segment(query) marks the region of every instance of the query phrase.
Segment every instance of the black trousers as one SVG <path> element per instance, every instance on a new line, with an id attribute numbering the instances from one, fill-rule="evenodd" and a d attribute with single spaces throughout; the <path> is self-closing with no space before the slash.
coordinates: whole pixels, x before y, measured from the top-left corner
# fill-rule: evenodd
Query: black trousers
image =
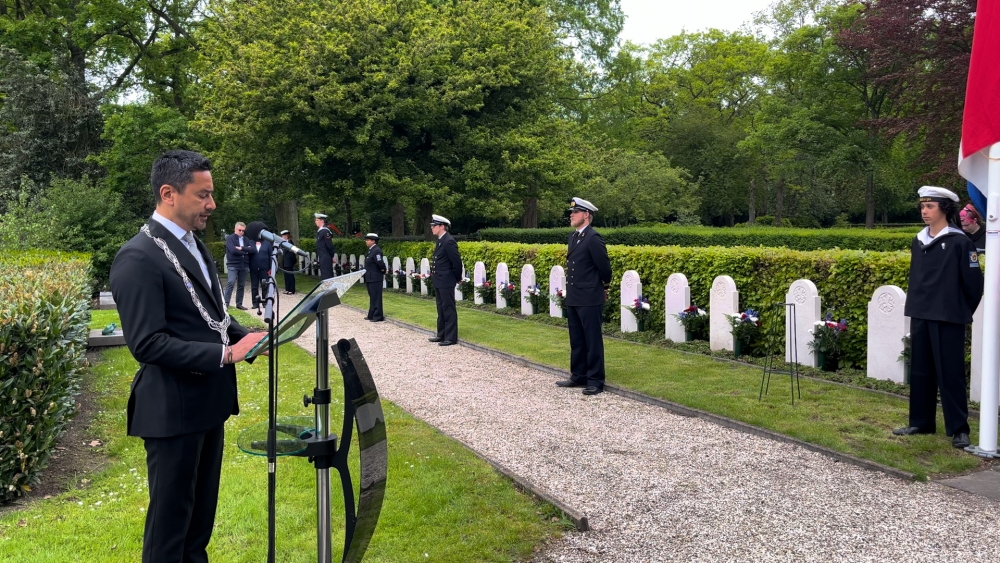
<path id="1" fill-rule="evenodd" d="M 284 273 L 284 286 L 286 291 L 294 293 L 295 291 L 295 278 L 294 274 L 288 273 Z"/>
<path id="2" fill-rule="evenodd" d="M 320 277 L 321 280 L 325 280 L 334 277 L 334 270 L 332 262 L 330 258 L 322 259 L 322 257 L 319 261 Z"/>
<path id="3" fill-rule="evenodd" d="M 571 380 L 577 383 L 585 383 L 589 386 L 603 388 L 605 381 L 605 371 L 603 337 L 601 327 L 604 306 L 597 306 L 577 307 L 571 306 L 567 307 L 567 312 L 571 353 L 570 364 Z"/>
<path id="4" fill-rule="evenodd" d="M 935 432 L 936 425 L 937 392 L 940 392 L 946 430 L 948 437 L 960 432 L 969 433 L 964 354 L 965 336 L 965 325 L 911 318 L 911 343 L 910 404 L 909 425 L 927 432 Z"/>
<path id="5" fill-rule="evenodd" d="M 141 563 L 208 563 L 206 548 L 212 535 L 217 504 L 224 445 L 224 425 L 205 432 L 166 438 L 145 438 L 144 443 L 146 451 L 150 502 L 146 515 Z"/>
<path id="6" fill-rule="evenodd" d="M 265 282 L 268 278 L 267 273 L 270 268 L 255 268 L 251 267 L 250 272 L 250 284 L 252 304 L 256 308 L 266 294 Z"/>
<path id="7" fill-rule="evenodd" d="M 455 298 L 454 289 L 443 288 L 435 286 L 435 297 L 437 309 L 437 336 L 445 341 L 458 342 L 458 322 Z"/>
<path id="8" fill-rule="evenodd" d="M 370 303 L 369 309 L 366 318 L 370 320 L 384 320 L 383 307 L 383 292 L 382 281 L 365 283 L 368 292 Z"/>

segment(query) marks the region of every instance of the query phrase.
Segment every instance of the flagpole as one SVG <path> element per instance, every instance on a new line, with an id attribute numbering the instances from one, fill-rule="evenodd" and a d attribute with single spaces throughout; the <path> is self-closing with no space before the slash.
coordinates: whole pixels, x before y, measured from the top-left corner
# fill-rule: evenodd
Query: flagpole
<path id="1" fill-rule="evenodd" d="M 979 445 L 966 448 L 969 452 L 982 457 L 991 458 L 1000 457 L 998 453 L 998 409 L 1000 401 L 1000 142 L 989 146 L 987 185 L 986 258 L 984 306 L 983 347 L 980 416 Z"/>

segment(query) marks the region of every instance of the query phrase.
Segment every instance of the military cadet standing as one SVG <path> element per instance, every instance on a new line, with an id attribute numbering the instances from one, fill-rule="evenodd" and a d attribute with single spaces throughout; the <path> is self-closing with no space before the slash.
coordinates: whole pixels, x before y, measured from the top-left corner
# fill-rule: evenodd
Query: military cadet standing
<path id="1" fill-rule="evenodd" d="M 455 287 L 461 280 L 463 267 L 456 240 L 449 234 L 450 222 L 447 218 L 437 215 L 432 215 L 431 230 L 437 240 L 432 259 L 431 270 L 437 308 L 437 332 L 435 337 L 429 338 L 430 342 L 438 342 L 440 346 L 448 346 L 458 343 L 458 325 L 455 295 Z"/>
<path id="2" fill-rule="evenodd" d="M 597 208 L 588 201 L 573 197 L 570 201 L 570 223 L 575 229 L 568 242 L 566 277 L 567 284 L 565 302 L 568 320 L 571 351 L 570 378 L 556 382 L 559 387 L 585 387 L 582 394 L 593 395 L 603 392 L 605 380 L 605 370 L 602 328 L 603 309 L 611 279 L 611 265 L 603 238 L 591 225 Z"/>
<path id="3" fill-rule="evenodd" d="M 911 318 L 911 360 L 909 425 L 892 431 L 897 435 L 932 434 L 936 432 L 937 391 L 940 390 L 946 432 L 956 449 L 970 446 L 964 360 L 965 330 L 983 295 L 984 282 L 975 245 L 958 226 L 958 196 L 950 190 L 926 185 L 918 191 L 920 213 L 927 227 L 918 233 L 911 245 L 911 262 L 905 315 Z"/>
<path id="4" fill-rule="evenodd" d="M 369 311 L 364 319 L 375 322 L 384 321 L 382 302 L 384 277 L 387 268 L 383 259 L 382 251 L 377 244 L 379 237 L 376 233 L 368 233 L 364 239 L 368 249 L 365 257 L 364 266 L 365 271 L 364 278 L 370 301 Z"/>
<path id="5" fill-rule="evenodd" d="M 282 258 L 282 269 L 285 270 L 284 275 L 285 294 L 290 295 L 295 294 L 295 277 L 293 271 L 298 270 L 297 263 L 297 257 L 295 253 L 287 251 L 281 250 Z M 287 242 L 294 244 L 291 240 L 289 230 L 282 230 L 279 235 Z"/>
<path id="6" fill-rule="evenodd" d="M 316 248 L 317 260 L 320 270 L 320 276 L 321 280 L 325 280 L 334 277 L 334 270 L 333 263 L 335 254 L 335 250 L 332 241 L 332 233 L 327 226 L 327 215 L 320 213 L 314 213 L 315 221 L 318 230 L 316 237 Z"/>

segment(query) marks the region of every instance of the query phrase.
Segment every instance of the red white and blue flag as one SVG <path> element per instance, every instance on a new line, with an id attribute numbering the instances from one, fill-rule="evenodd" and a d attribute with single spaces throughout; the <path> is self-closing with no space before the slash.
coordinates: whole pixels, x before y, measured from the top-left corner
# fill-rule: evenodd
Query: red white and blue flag
<path id="1" fill-rule="evenodd" d="M 985 217 L 986 207 L 988 157 L 989 147 L 1000 141 L 1000 3 L 996 0 L 978 0 L 971 57 L 963 119 L 962 136 L 959 154 L 958 172 L 968 181 L 969 197 Z"/>

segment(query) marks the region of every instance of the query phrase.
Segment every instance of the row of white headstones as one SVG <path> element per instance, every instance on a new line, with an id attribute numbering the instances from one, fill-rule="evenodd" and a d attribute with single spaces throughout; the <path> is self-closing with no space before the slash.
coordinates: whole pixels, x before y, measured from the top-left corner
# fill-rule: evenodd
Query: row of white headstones
<path id="1" fill-rule="evenodd" d="M 904 383 L 905 364 L 900 358 L 904 348 L 903 337 L 909 334 L 910 319 L 904 315 L 906 293 L 898 286 L 886 285 L 875 289 L 868 306 L 867 369 L 868 377 Z M 801 365 L 817 366 L 817 358 L 810 346 L 814 326 L 822 320 L 822 300 L 815 284 L 808 279 L 800 279 L 790 285 L 785 302 L 796 305 L 785 309 L 785 360 L 791 362 L 796 358 Z M 710 334 L 709 341 L 711 350 L 734 350 L 734 341 L 729 317 L 740 313 L 739 294 L 735 281 L 729 276 L 718 276 L 713 280 L 709 298 Z M 676 316 L 691 306 L 690 288 L 685 274 L 673 273 L 664 288 L 665 318 L 665 339 L 683 343 L 688 337 Z M 636 332 L 639 324 L 631 310 L 638 298 L 644 296 L 639 274 L 631 269 L 623 274 L 620 282 L 621 332 Z M 977 309 L 973 322 L 971 399 L 980 401 L 982 334 L 982 312 Z M 528 290 L 537 284 L 534 266 L 527 264 L 521 268 L 519 291 L 521 297 L 520 312 L 526 316 L 535 313 L 528 299 Z M 406 258 L 405 263 L 398 257 L 392 259 L 390 272 L 405 271 L 405 292 L 428 294 L 426 287 L 414 288 L 410 274 L 418 271 L 414 258 Z M 496 308 L 504 308 L 508 306 L 499 289 L 510 281 L 509 267 L 503 262 L 496 266 L 492 283 L 496 289 Z M 551 297 L 561 290 L 566 293 L 565 270 L 560 266 L 553 266 L 549 274 L 548 292 Z M 488 279 L 484 262 L 476 262 L 472 279 L 474 286 L 479 287 Z M 563 317 L 562 308 L 550 299 L 549 316 Z M 430 273 L 429 259 L 424 258 L 419 261 L 419 274 L 426 275 Z M 383 286 L 401 289 L 397 276 L 387 276 Z M 456 287 L 455 300 L 462 300 L 466 297 Z M 475 304 L 483 304 L 482 298 L 477 294 L 473 296 Z M 387 268 L 390 261 L 384 257 Z"/>

